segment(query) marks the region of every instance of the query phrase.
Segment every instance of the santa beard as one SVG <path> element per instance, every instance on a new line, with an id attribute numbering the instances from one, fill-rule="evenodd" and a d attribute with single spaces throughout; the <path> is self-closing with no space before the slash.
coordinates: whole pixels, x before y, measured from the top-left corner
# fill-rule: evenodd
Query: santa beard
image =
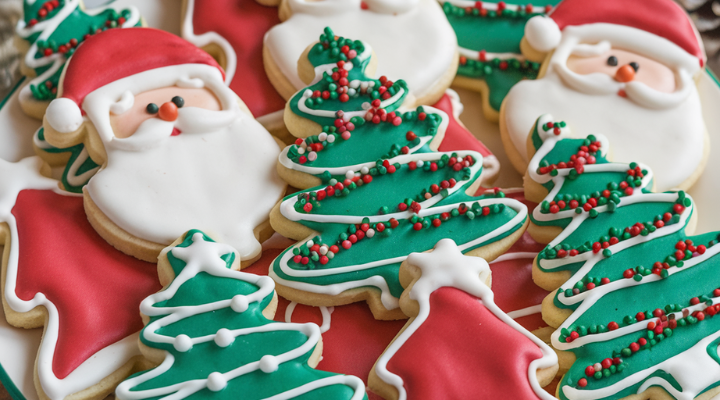
<path id="1" fill-rule="evenodd" d="M 136 237 L 167 246 L 189 229 L 199 229 L 238 250 L 241 261 L 258 255 L 261 248 L 252 231 L 268 218 L 269 212 L 284 192 L 285 185 L 276 174 L 275 164 L 280 149 L 270 134 L 255 120 L 239 111 L 210 111 L 197 108 L 180 109 L 178 120 L 173 123 L 154 118 L 145 121 L 133 136 L 126 139 L 115 139 L 106 144 L 108 162 L 89 182 L 87 190 L 94 203 L 116 225 Z M 174 126 L 181 130 L 181 135 L 171 136 Z"/>
<path id="2" fill-rule="evenodd" d="M 647 164 L 655 174 L 656 190 L 662 191 L 677 187 L 689 178 L 696 170 L 702 161 L 705 136 L 705 129 L 699 96 L 695 87 L 691 84 L 688 97 L 676 107 L 661 109 L 646 108 L 616 94 L 590 95 L 579 92 L 565 85 L 555 71 L 551 67 L 542 79 L 521 82 L 512 88 L 505 101 L 504 120 L 507 132 L 515 148 L 527 164 L 526 139 L 536 120 L 541 114 L 551 114 L 554 121 L 566 121 L 575 136 L 582 137 L 592 134 L 603 134 L 610 140 L 612 159 L 621 162 L 641 162 Z"/>

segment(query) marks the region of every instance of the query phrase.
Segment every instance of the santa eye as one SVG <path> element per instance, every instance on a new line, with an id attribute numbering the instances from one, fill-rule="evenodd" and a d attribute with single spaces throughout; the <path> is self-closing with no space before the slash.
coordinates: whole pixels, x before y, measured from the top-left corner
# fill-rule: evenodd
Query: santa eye
<path id="1" fill-rule="evenodd" d="M 636 62 L 630 62 L 629 64 L 634 70 L 636 73 L 639 69 L 639 64 Z"/>
<path id="2" fill-rule="evenodd" d="M 609 56 L 607 60 L 607 64 L 610 66 L 617 66 L 618 64 L 618 60 L 616 56 Z"/>
<path id="3" fill-rule="evenodd" d="M 184 105 L 184 100 L 183 98 L 179 96 L 174 96 L 171 101 L 179 108 L 183 107 Z"/>
<path id="4" fill-rule="evenodd" d="M 159 109 L 159 107 L 154 103 L 149 103 L 146 108 L 146 112 L 150 114 L 154 114 L 158 113 Z"/>

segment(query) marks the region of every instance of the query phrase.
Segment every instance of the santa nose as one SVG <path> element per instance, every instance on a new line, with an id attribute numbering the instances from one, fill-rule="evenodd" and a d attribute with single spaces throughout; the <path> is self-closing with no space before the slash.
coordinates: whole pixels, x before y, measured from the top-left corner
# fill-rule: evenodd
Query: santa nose
<path id="1" fill-rule="evenodd" d="M 635 70 L 632 66 L 628 64 L 621 67 L 617 69 L 614 79 L 619 82 L 625 83 L 633 80 L 635 76 Z"/>
<path id="2" fill-rule="evenodd" d="M 172 122 L 176 120 L 178 116 L 178 107 L 172 102 L 166 102 L 159 108 L 158 115 L 161 119 L 165 121 Z"/>

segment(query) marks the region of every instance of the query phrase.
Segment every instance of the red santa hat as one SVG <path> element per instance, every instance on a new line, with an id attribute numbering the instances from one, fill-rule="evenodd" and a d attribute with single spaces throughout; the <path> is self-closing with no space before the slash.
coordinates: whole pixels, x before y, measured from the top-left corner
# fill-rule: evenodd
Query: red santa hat
<path id="1" fill-rule="evenodd" d="M 153 28 L 128 28 L 124 29 L 110 29 L 89 38 L 82 43 L 67 63 L 59 90 L 59 97 L 50 104 L 46 113 L 46 117 L 53 128 L 61 132 L 71 132 L 79 128 L 83 121 L 81 107 L 86 96 L 97 89 L 116 81 L 143 72 L 159 68 L 185 64 L 204 64 L 218 69 L 224 79 L 224 72 L 212 56 L 189 42 L 173 34 Z"/>
<path id="2" fill-rule="evenodd" d="M 555 49 L 560 42 L 564 31 L 567 27 L 576 27 L 602 24 L 607 29 L 612 29 L 612 26 L 624 27 L 623 35 L 629 32 L 628 28 L 647 33 L 642 38 L 635 41 L 628 37 L 629 50 L 640 50 L 655 46 L 668 48 L 675 47 L 694 59 L 695 66 L 703 67 L 705 59 L 704 50 L 698 34 L 685 11 L 671 0 L 608 0 L 598 1 L 576 0 L 563 0 L 547 17 L 537 16 L 530 19 L 525 28 L 525 38 L 534 49 L 543 52 Z M 655 37 L 649 44 L 647 39 L 651 36 Z"/>

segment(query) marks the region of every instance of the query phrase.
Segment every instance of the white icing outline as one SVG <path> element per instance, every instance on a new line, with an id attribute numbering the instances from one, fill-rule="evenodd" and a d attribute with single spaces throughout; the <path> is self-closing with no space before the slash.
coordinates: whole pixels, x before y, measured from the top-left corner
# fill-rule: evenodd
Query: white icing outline
<path id="1" fill-rule="evenodd" d="M 330 307 L 321 306 L 312 308 L 317 308 L 320 310 L 323 321 L 320 327 L 321 334 L 330 330 L 331 324 L 331 315 L 334 311 L 335 307 Z M 292 315 L 298 303 L 293 301 L 289 303 L 286 309 L 285 316 L 285 323 L 292 323 Z M 309 306 L 307 307 L 313 307 Z"/>
<path id="2" fill-rule="evenodd" d="M 134 104 L 134 95 L 129 91 L 125 91 L 121 96 L 118 101 L 110 105 L 110 112 L 115 115 L 119 115 L 123 114 L 131 109 Z"/>
<path id="3" fill-rule="evenodd" d="M 213 31 L 207 32 L 200 35 L 196 35 L 194 29 L 193 21 L 195 4 L 195 0 L 187 0 L 184 18 L 181 29 L 181 35 L 183 38 L 196 46 L 201 48 L 210 44 L 215 44 L 219 46 L 225 54 L 225 58 L 227 62 L 225 69 L 225 84 L 229 85 L 233 78 L 237 67 L 237 57 L 233 48 L 227 40 L 222 36 Z"/>
<path id="4" fill-rule="evenodd" d="M 394 386 L 398 393 L 398 400 L 406 400 L 408 396 L 402 378 L 387 369 L 388 363 L 397 352 L 427 319 L 430 313 L 430 296 L 434 291 L 444 287 L 453 287 L 474 296 L 492 313 L 506 324 L 524 335 L 540 348 L 544 356 L 531 362 L 528 369 L 528 380 L 535 394 L 543 400 L 552 400 L 556 399 L 541 388 L 537 380 L 537 370 L 554 366 L 558 363 L 557 355 L 548 345 L 525 329 L 499 308 L 494 302 L 494 293 L 484 283 L 491 274 L 488 263 L 481 258 L 462 255 L 461 250 L 451 239 L 441 239 L 431 253 L 413 253 L 408 256 L 408 263 L 421 269 L 422 274 L 409 291 L 409 298 L 419 302 L 419 313 L 391 343 L 375 364 L 375 371 L 378 377 L 386 383 Z"/>
<path id="5" fill-rule="evenodd" d="M 12 213 L 19 192 L 26 189 L 51 190 L 58 194 L 69 196 L 78 196 L 59 190 L 57 181 L 42 176 L 37 172 L 43 163 L 37 156 L 32 156 L 13 164 L 0 159 L 0 174 L 3 178 L 0 182 L 0 222 L 5 222 L 9 226 L 11 241 L 10 248 L 5 250 L 8 254 L 8 259 L 4 292 L 5 299 L 9 307 L 18 313 L 25 313 L 39 306 L 47 310 L 48 317 L 37 357 L 37 375 L 40 385 L 47 396 L 52 399 L 60 399 L 95 385 L 126 363 L 131 357 L 140 354 L 137 345 L 137 334 L 131 335 L 103 349 L 92 355 L 66 377 L 62 379 L 57 378 L 52 369 L 53 361 L 59 333 L 59 316 L 57 307 L 43 293 L 36 293 L 32 299 L 27 301 L 20 299 L 15 292 L 18 278 L 19 243 L 17 222 Z"/>
<path id="6" fill-rule="evenodd" d="M 268 277 L 245 273 L 226 268 L 226 263 L 221 257 L 229 253 L 238 253 L 230 246 L 205 240 L 202 233 L 197 232 L 192 235 L 193 243 L 188 247 L 179 247 L 167 248 L 164 253 L 169 252 L 187 264 L 167 288 L 146 298 L 140 305 L 141 313 L 150 316 L 165 316 L 148 324 L 142 332 L 143 338 L 150 342 L 176 345 L 177 337 L 164 336 L 156 332 L 162 328 L 183 319 L 196 315 L 232 307 L 232 299 L 220 300 L 215 302 L 190 306 L 158 307 L 154 305 L 172 298 L 183 284 L 201 272 L 214 276 L 243 281 L 260 287 L 257 291 L 243 297 L 250 303 L 262 301 L 273 293 L 276 284 Z M 139 399 L 162 396 L 168 400 L 182 399 L 208 387 L 208 379 L 198 379 L 179 383 L 161 388 L 142 390 L 131 390 L 135 387 L 168 371 L 174 363 L 174 357 L 169 352 L 165 352 L 166 358 L 159 367 L 146 373 L 124 381 L 115 390 L 119 399 Z M 272 357 L 277 364 L 296 359 L 312 351 L 318 344 L 321 338 L 320 328 L 314 323 L 299 324 L 287 323 L 271 323 L 261 326 L 229 330 L 225 330 L 234 337 L 256 333 L 279 331 L 299 331 L 307 336 L 307 341 L 297 348 Z M 365 395 L 365 385 L 358 377 L 344 375 L 337 375 L 327 378 L 323 378 L 273 396 L 268 399 L 277 400 L 294 398 L 317 388 L 340 384 L 352 387 L 355 392 L 351 400 L 361 400 Z M 227 382 L 238 377 L 261 369 L 262 359 L 220 374 L 216 372 L 209 375 L 218 374 Z M 188 339 L 193 345 L 216 340 L 217 333 Z"/>

